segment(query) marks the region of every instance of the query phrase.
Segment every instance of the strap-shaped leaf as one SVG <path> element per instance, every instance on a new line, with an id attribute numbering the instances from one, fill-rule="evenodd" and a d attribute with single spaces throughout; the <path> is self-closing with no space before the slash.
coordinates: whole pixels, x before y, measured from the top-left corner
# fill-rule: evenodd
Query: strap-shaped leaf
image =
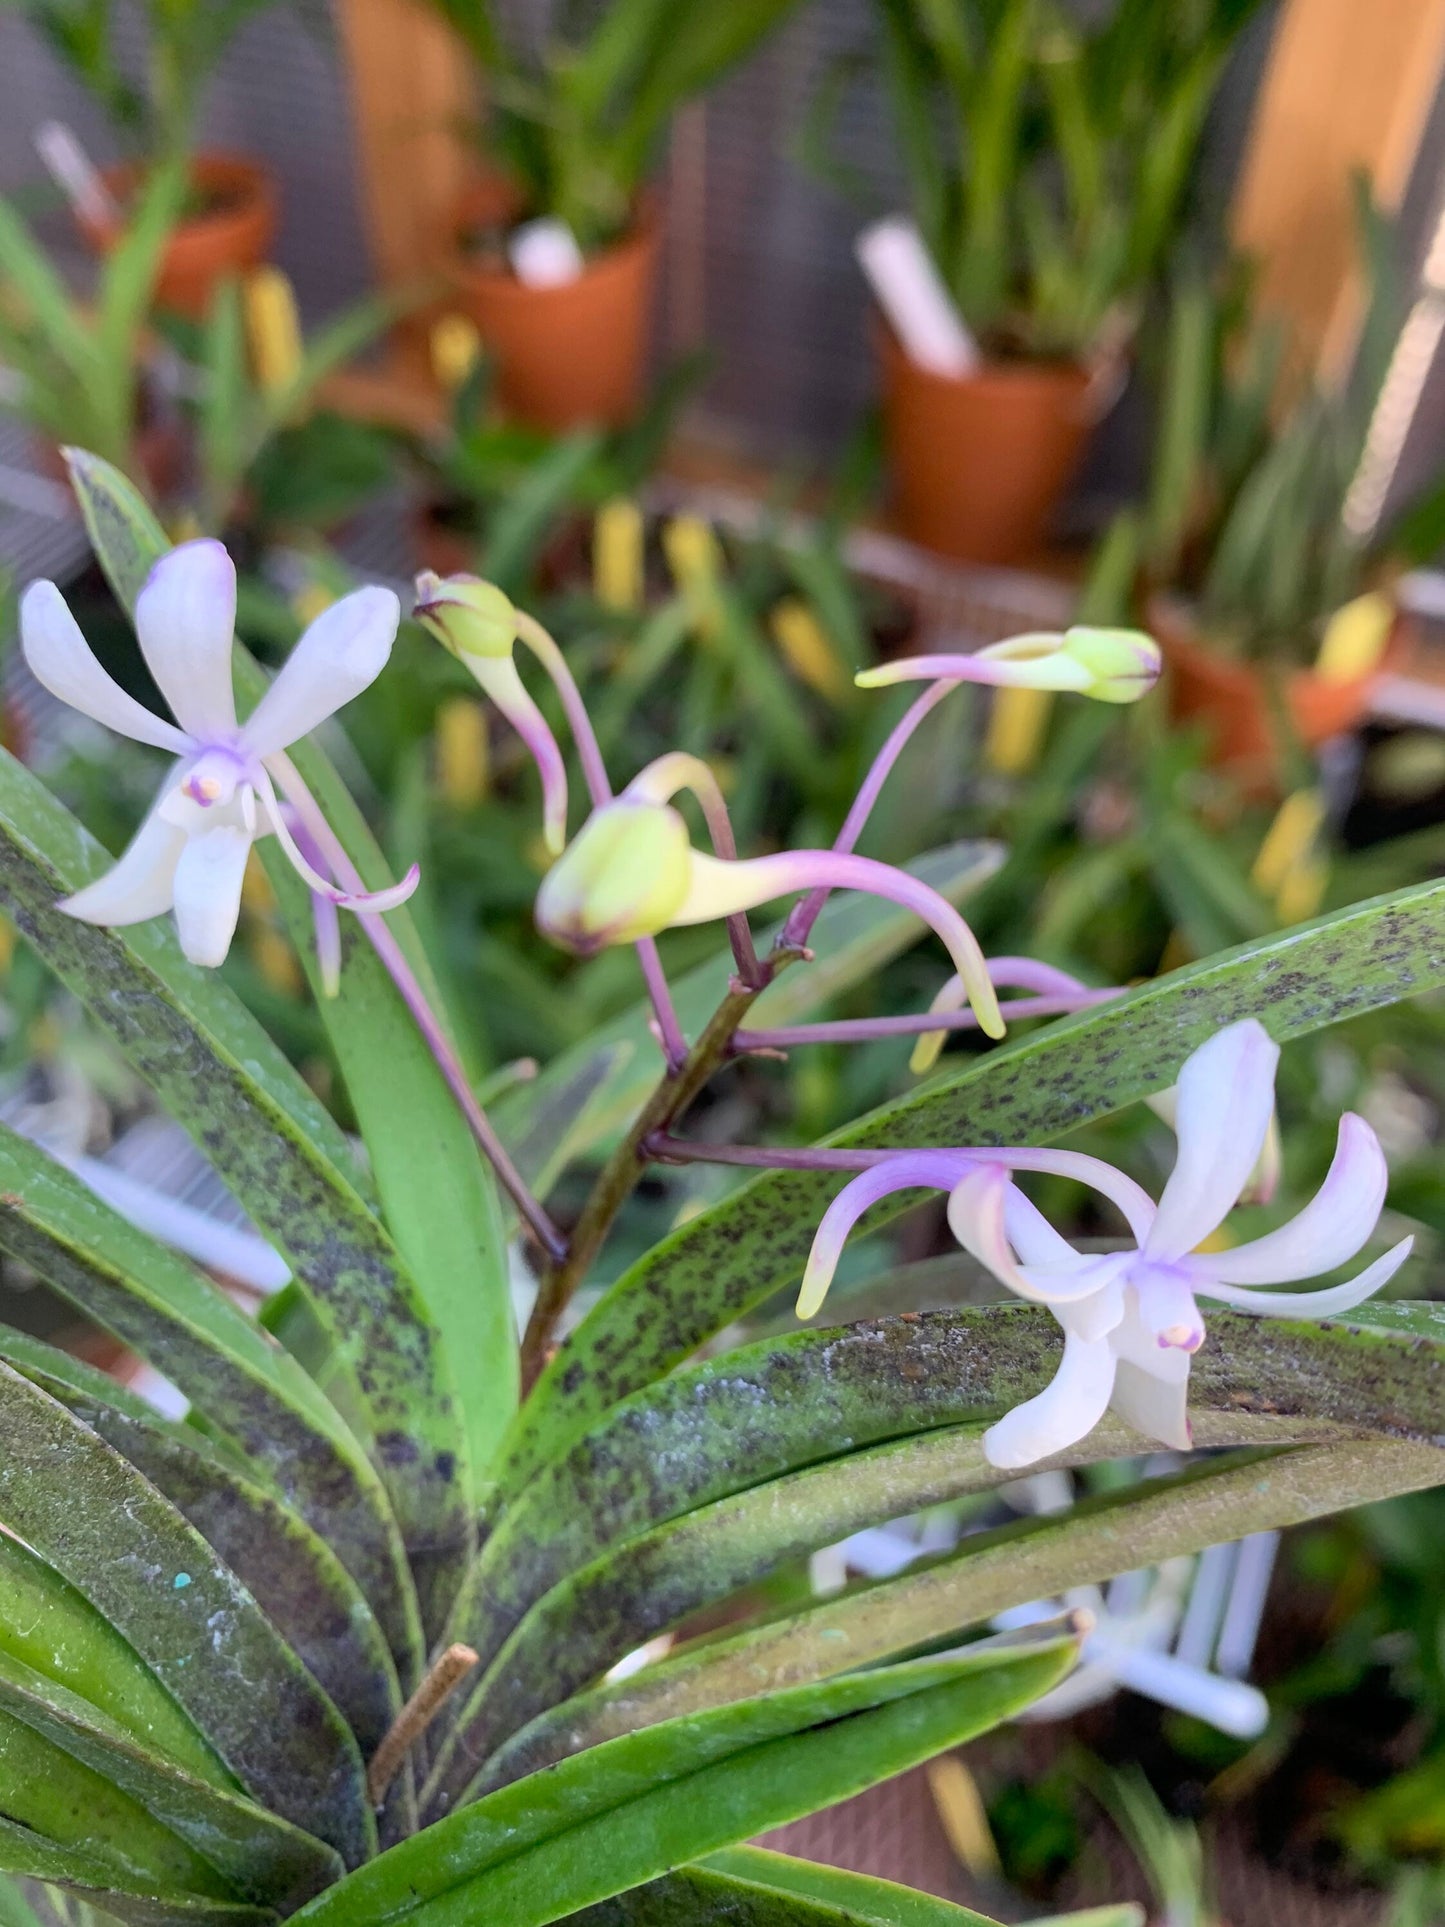
<path id="1" fill-rule="evenodd" d="M 423 1594 L 450 1593 L 451 1575 L 465 1558 L 473 1538 L 468 1439 L 479 1428 L 489 1449 L 516 1393 L 507 1343 L 496 1387 L 488 1385 L 475 1397 L 475 1414 L 463 1412 L 452 1358 L 476 1366 L 472 1345 L 479 1334 L 488 1345 L 512 1332 L 509 1282 L 495 1230 L 496 1198 L 468 1140 L 468 1183 L 475 1197 L 467 1228 L 487 1232 L 486 1249 L 471 1252 L 464 1278 L 457 1278 L 444 1235 L 429 1221 L 449 1208 L 444 1198 L 432 1203 L 440 1172 L 410 1173 L 427 1202 L 420 1206 L 405 1195 L 406 1147 L 387 1146 L 383 1161 L 396 1223 L 412 1240 L 436 1300 L 434 1307 L 370 1218 L 368 1238 L 351 1229 L 350 1246 L 331 1243 L 330 1261 L 306 1265 L 276 1227 L 288 1217 L 287 1207 L 265 1209 L 231 1177 L 232 1151 L 225 1174 L 258 1222 L 288 1254 L 343 1366 L 358 1384 L 380 1462 L 421 1575 Z M 170 544 L 153 513 L 133 485 L 108 463 L 73 449 L 67 457 L 72 483 L 98 559 L 120 602 L 132 614 L 145 577 Z M 383 858 L 353 800 L 316 744 L 296 744 L 292 757 L 372 888 L 391 881 Z M 418 1057 L 414 1026 L 404 1043 L 396 1034 L 404 1012 L 374 964 L 357 966 L 373 980 L 372 1015 L 386 1027 L 372 1042 L 382 1059 L 394 1048 L 413 1074 L 406 1081 L 434 1131 L 456 1139 L 455 1111 L 443 1126 L 441 1105 L 451 1103 L 433 1065 L 429 1075 Z M 437 995 L 411 919 L 400 912 L 389 925 L 435 1004 Z M 264 671 L 240 648 L 234 665 L 240 696 L 254 703 L 266 686 Z M 349 1029 L 343 1070 L 365 1086 L 357 1049 L 365 1050 Z M 360 1111 L 373 1132 L 385 1131 L 385 1120 L 362 1091 Z M 398 1130 L 416 1127 L 415 1115 L 396 1119 Z"/>
<path id="2" fill-rule="evenodd" d="M 134 1927 L 266 1927 L 276 1919 L 274 1912 L 244 1903 L 192 1896 L 178 1890 L 159 1895 L 142 1881 L 128 1881 L 99 1857 L 79 1848 L 58 1846 L 27 1828 L 0 1816 L 0 1868 L 12 1875 L 58 1887 L 92 1903 L 107 1915 Z"/>
<path id="3" fill-rule="evenodd" d="M 775 1693 L 671 1727 L 657 1727 L 562 1764 L 541 1784 L 512 1786 L 447 1818 L 311 1903 L 297 1919 L 322 1927 L 366 1927 L 395 1920 L 421 1927 L 456 1927 L 479 1920 L 506 1921 L 509 1927 L 538 1927 L 679 1864 L 840 1799 L 1010 1717 L 1068 1671 L 1074 1655 L 1073 1641 L 1055 1641 L 885 1669 L 820 1686 Z"/>
<path id="4" fill-rule="evenodd" d="M 75 1843 L 135 1874 L 153 1872 L 163 1884 L 260 1904 L 295 1907 L 342 1873 L 334 1850 L 241 1796 L 215 1788 L 150 1753 L 88 1703 L 19 1661 L 0 1656 L 0 1741 L 19 1723 L 46 1752 L 30 1776 L 10 1745 L 0 1743 L 0 1773 L 7 1785 L 20 1776 L 26 1797 L 60 1807 L 73 1788 L 78 1795 L 72 1830 L 64 1834 L 46 1823 L 44 1810 L 24 1811 L 8 1790 L 3 1799 L 4 1812 L 62 1844 Z M 210 1881 L 185 1878 L 185 1863 L 144 1865 L 149 1828 L 173 1851 L 184 1841 Z M 108 1825 L 117 1798 L 124 1801 Z"/>
<path id="5" fill-rule="evenodd" d="M 878 1109 L 829 1141 L 867 1147 L 1039 1143 L 1169 1086 L 1186 1056 L 1221 1026 L 1254 1015 L 1280 1041 L 1417 994 L 1445 981 L 1445 883 L 1436 881 L 1366 903 L 1165 976 L 1125 996 L 986 1054 L 908 1099 Z M 835 1175 L 777 1171 L 758 1179 L 683 1226 L 630 1268 L 559 1348 L 515 1426 L 502 1476 L 503 1494 L 513 1493 L 547 1460 L 557 1458 L 609 1406 L 671 1368 L 745 1311 L 801 1272 L 816 1225 L 838 1183 Z M 901 1193 L 875 1213 L 874 1223 L 908 1203 Z"/>
<path id="6" fill-rule="evenodd" d="M 456 1478 L 457 1419 L 433 1325 L 391 1241 L 326 1146 L 337 1134 L 278 1051 L 215 975 L 187 964 L 170 930 L 157 922 L 113 931 L 80 923 L 56 910 L 55 902 L 98 874 L 110 861 L 67 812 L 13 758 L 0 755 L 0 903 L 58 976 L 86 1003 L 168 1110 L 195 1138 L 260 1228 L 285 1253 L 344 1370 L 409 1546 L 428 1556 L 466 1542 L 472 1523 Z"/>
<path id="7" fill-rule="evenodd" d="M 364 1755 L 372 1753 L 401 1708 L 397 1675 L 383 1637 L 363 1594 L 328 1545 L 278 1498 L 235 1470 L 195 1428 L 170 1425 L 102 1373 L 30 1336 L 0 1328 L 0 1356 L 66 1406 L 124 1456 L 189 1520 L 234 1572 L 346 1718 Z"/>
<path id="8" fill-rule="evenodd" d="M 36 1146 L 0 1125 L 0 1247 L 26 1262 L 74 1304 L 176 1383 L 234 1447 L 242 1462 L 263 1470 L 287 1502 L 325 1541 L 359 1585 L 409 1675 L 420 1661 L 421 1631 L 403 1548 L 381 1480 L 343 1422 L 297 1363 L 184 1260 L 140 1231 Z"/>
<path id="9" fill-rule="evenodd" d="M 551 1062 L 533 1082 L 515 1087 L 495 1106 L 494 1119 L 530 1183 L 546 1192 L 567 1164 L 620 1133 L 648 1098 L 661 1073 L 661 1059 L 649 1026 L 652 1006 L 642 1002 Z M 834 997 L 867 980 L 917 938 L 921 925 L 914 915 L 879 899 L 841 892 L 829 899 L 810 938 L 816 961 L 784 971 L 755 1004 L 749 1023 L 771 1027 L 807 1022 Z M 964 840 L 926 853 L 903 866 L 955 904 L 961 903 L 998 870 L 1003 852 L 995 844 Z M 726 992 L 734 961 L 727 951 L 682 976 L 672 988 L 680 1022 L 688 1036 L 699 1032 Z M 781 920 L 760 934 L 760 949 L 770 947 L 784 928 Z"/>
<path id="10" fill-rule="evenodd" d="M 996 1927 L 988 1917 L 945 1900 L 883 1880 L 756 1847 L 736 1847 L 722 1850 L 665 1878 L 595 1906 L 575 1917 L 575 1927 L 702 1927 L 725 1920 L 729 1927 Z M 1144 1910 L 1131 1902 L 1060 1917 L 1039 1927 L 1142 1927 Z"/>
<path id="11" fill-rule="evenodd" d="M 1012 1304 L 900 1318 L 757 1343 L 683 1372 L 626 1400 L 555 1466 L 545 1469 L 498 1524 L 460 1596 L 454 1634 L 478 1650 L 484 1666 L 439 1754 L 424 1800 L 455 1799 L 506 1733 L 596 1676 L 641 1639 L 796 1556 L 869 1524 L 1012 1477 L 987 1465 L 979 1441 L 985 1423 L 1040 1388 L 1057 1364 L 1058 1328 L 1046 1312 Z M 1219 1314 L 1196 1364 L 1191 1394 L 1203 1444 L 1293 1443 L 1373 1433 L 1434 1441 L 1445 1429 L 1445 1326 L 1430 1307 L 1394 1307 L 1383 1325 L 1366 1309 L 1348 1325 L 1290 1324 Z M 1114 1424 L 1090 1434 L 1060 1462 L 1083 1463 L 1139 1451 L 1139 1437 Z M 870 1453 L 857 1449 L 876 1441 L 899 1441 Z"/>
<path id="12" fill-rule="evenodd" d="M 1445 1452 L 1434 1445 L 1367 1439 L 1224 1455 L 1176 1475 L 1087 1500 L 1068 1511 L 973 1537 L 954 1554 L 913 1567 L 897 1578 L 851 1588 L 813 1607 L 662 1661 L 630 1679 L 566 1701 L 525 1728 L 489 1764 L 484 1785 L 503 1786 L 570 1754 L 658 1720 L 671 1722 L 748 1696 L 760 1677 L 782 1683 L 823 1678 L 952 1634 L 1006 1609 L 1262 1530 L 1289 1526 L 1374 1500 L 1428 1487 L 1445 1480 Z"/>
<path id="13" fill-rule="evenodd" d="M 350 1866 L 374 1850 L 375 1834 L 355 1742 L 336 1710 L 242 1585 L 201 1537 L 138 1471 L 65 1408 L 8 1366 L 0 1365 L 0 1435 L 5 1443 L 0 1472 L 0 1521 L 97 1608 L 148 1665 L 250 1793 L 282 1816 L 336 1848 Z"/>

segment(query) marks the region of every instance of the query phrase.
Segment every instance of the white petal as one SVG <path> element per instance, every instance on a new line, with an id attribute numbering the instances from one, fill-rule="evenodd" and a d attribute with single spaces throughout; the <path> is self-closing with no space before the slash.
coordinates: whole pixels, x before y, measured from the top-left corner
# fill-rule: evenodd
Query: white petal
<path id="1" fill-rule="evenodd" d="M 237 730 L 231 677 L 236 603 L 236 568 L 220 541 L 204 538 L 177 546 L 157 561 L 137 599 L 135 619 L 140 647 L 156 682 L 182 727 L 199 741 L 226 740 Z"/>
<path id="2" fill-rule="evenodd" d="M 176 868 L 174 886 L 174 911 L 182 950 L 192 963 L 211 968 L 225 961 L 239 915 L 243 877 L 251 839 L 242 828 L 223 826 L 188 840 Z"/>
<path id="3" fill-rule="evenodd" d="M 1261 1153 L 1273 1106 L 1273 1082 L 1279 1051 L 1257 1020 L 1247 1019 L 1224 1029 L 1188 1057 L 1179 1075 L 1176 1107 L 1177 1159 L 1143 1250 L 1150 1257 L 1167 1263 L 1184 1256 L 1221 1223 L 1237 1200 Z"/>
<path id="4" fill-rule="evenodd" d="M 54 582 L 40 580 L 29 585 L 20 603 L 20 623 L 23 653 L 33 675 L 51 694 L 74 709 L 132 739 L 181 754 L 189 748 L 187 738 L 174 725 L 153 714 L 120 687 L 97 661 Z"/>
<path id="5" fill-rule="evenodd" d="M 1315 1197 L 1294 1218 L 1262 1237 L 1224 1252 L 1197 1255 L 1187 1263 L 1200 1277 L 1240 1285 L 1266 1285 L 1328 1273 L 1351 1259 L 1370 1238 L 1383 1207 L 1388 1181 L 1386 1162 L 1373 1129 L 1361 1118 L 1349 1112 L 1340 1119 L 1336 1151 L 1329 1172 Z"/>
<path id="6" fill-rule="evenodd" d="M 1110 1406 L 1125 1423 L 1146 1437 L 1180 1452 L 1192 1449 L 1192 1433 L 1187 1413 L 1189 1355 L 1176 1350 L 1163 1355 L 1181 1361 L 1184 1369 L 1180 1376 L 1168 1378 L 1122 1359 L 1118 1360 Z"/>
<path id="7" fill-rule="evenodd" d="M 120 859 L 106 873 L 57 906 L 70 916 L 95 925 L 118 927 L 145 921 L 170 909 L 177 863 L 186 842 L 186 833 L 163 815 L 163 806 L 170 789 L 166 786 Z"/>
<path id="8" fill-rule="evenodd" d="M 1000 1165 L 978 1164 L 950 1192 L 947 1210 L 948 1225 L 961 1246 L 988 1268 L 1002 1283 L 1026 1299 L 1055 1306 L 1075 1301 L 1100 1289 L 1109 1279 L 1099 1276 L 1099 1260 L 1078 1255 L 1069 1248 L 1069 1260 L 1058 1265 L 1057 1269 L 1040 1267 L 1029 1273 L 1021 1269 L 1009 1244 L 1005 1226 L 1006 1197 L 1011 1186 L 1006 1172 Z"/>
<path id="9" fill-rule="evenodd" d="M 1004 1199 L 1004 1219 L 1007 1238 L 1024 1265 L 1049 1267 L 1077 1262 L 1080 1255 L 1048 1221 L 1027 1196 L 1015 1185 L 1010 1185 Z"/>
<path id="10" fill-rule="evenodd" d="M 1410 1255 L 1414 1237 L 1407 1237 L 1355 1278 L 1338 1285 L 1311 1292 L 1296 1293 L 1261 1290 L 1200 1280 L 1196 1286 L 1200 1294 L 1254 1315 L 1309 1318 L 1332 1317 L 1354 1308 L 1382 1288 Z"/>
<path id="11" fill-rule="evenodd" d="M 1090 1433 L 1107 1409 L 1114 1380 L 1114 1356 L 1108 1339 L 1089 1341 L 1066 1332 L 1063 1356 L 1053 1381 L 1042 1393 L 1011 1411 L 983 1435 L 983 1447 L 988 1463 L 1002 1469 L 1020 1469 L 1063 1450 Z"/>
<path id="12" fill-rule="evenodd" d="M 308 627 L 243 729 L 243 741 L 257 756 L 270 756 L 292 744 L 368 687 L 378 676 L 389 658 L 400 618 L 400 603 L 392 590 L 366 586 L 331 605 Z"/>

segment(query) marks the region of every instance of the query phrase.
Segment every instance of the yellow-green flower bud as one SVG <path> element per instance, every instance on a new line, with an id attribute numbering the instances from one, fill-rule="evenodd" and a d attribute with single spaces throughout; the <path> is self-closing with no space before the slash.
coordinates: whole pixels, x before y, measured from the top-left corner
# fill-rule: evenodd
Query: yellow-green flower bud
<path id="1" fill-rule="evenodd" d="M 618 800 L 595 810 L 543 880 L 535 903 L 537 928 L 552 941 L 580 955 L 659 933 L 672 922 L 688 898 L 692 880 L 693 854 L 684 820 L 671 806 Z"/>
<path id="2" fill-rule="evenodd" d="M 517 634 L 517 614 L 511 602 L 499 588 L 477 577 L 464 574 L 441 577 L 427 570 L 417 576 L 414 617 L 455 656 L 497 660 L 510 657 Z"/>
<path id="3" fill-rule="evenodd" d="M 1135 702 L 1151 690 L 1160 674 L 1161 657 L 1158 645 L 1148 635 L 1134 630 L 1073 626 L 1064 633 L 1062 651 L 1078 665 L 1088 678 L 1081 692 L 1097 700 L 1118 704 Z"/>

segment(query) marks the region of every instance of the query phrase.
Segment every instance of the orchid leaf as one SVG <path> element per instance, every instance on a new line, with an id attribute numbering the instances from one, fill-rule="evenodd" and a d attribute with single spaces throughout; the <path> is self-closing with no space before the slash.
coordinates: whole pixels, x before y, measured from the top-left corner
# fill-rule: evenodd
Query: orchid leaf
<path id="1" fill-rule="evenodd" d="M 185 1261 L 137 1229 L 36 1146 L 0 1126 L 0 1247 L 27 1263 L 87 1315 L 139 1353 L 204 1409 L 208 1420 L 243 1458 L 264 1471 L 288 1503 L 324 1540 L 363 1590 L 405 1667 L 419 1664 L 421 1634 L 402 1547 L 381 1482 L 349 1431 L 299 1366 Z"/>
<path id="2" fill-rule="evenodd" d="M 343 1872 L 335 1851 L 240 1795 L 220 1790 L 158 1758 L 85 1701 L 18 1661 L 0 1656 L 0 1774 L 7 1780 L 24 1773 L 23 1812 L 12 1791 L 5 1794 L 4 1811 L 62 1844 L 76 1844 L 114 1860 L 123 1871 L 150 1872 L 160 1882 L 277 1906 L 298 1904 Z M 148 1833 L 157 1836 L 159 1848 L 153 1869 L 137 1863 L 136 1848 L 146 1849 Z M 26 1773 L 27 1753 L 12 1746 L 17 1725 L 31 1735 L 33 1771 Z M 200 1864 L 188 1869 L 174 1852 L 182 1841 Z M 56 1805 L 61 1832 L 56 1831 L 36 1796 Z M 108 1786 L 121 1796 L 113 1817 L 104 1803 Z M 75 1799 L 74 1819 L 67 1829 L 66 1797 Z"/>
<path id="3" fill-rule="evenodd" d="M 102 1857 L 75 1846 L 61 1846 L 0 1815 L 0 1871 L 60 1888 L 94 1904 L 107 1915 L 132 1927 L 266 1927 L 275 1920 L 274 1912 L 245 1903 L 169 1891 L 159 1897 L 153 1883 L 128 1879 Z"/>
<path id="4" fill-rule="evenodd" d="M 528 1181 L 544 1193 L 568 1164 L 620 1134 L 651 1093 L 663 1069 L 657 1045 L 648 1028 L 652 1006 L 643 1002 L 552 1061 L 534 1081 L 513 1088 L 495 1108 L 494 1119 Z M 923 927 L 915 916 L 895 905 L 853 893 L 834 893 L 823 910 L 810 941 L 816 961 L 784 971 L 755 1004 L 748 1023 L 771 1027 L 795 1024 L 815 1016 L 830 999 L 866 981 L 915 940 Z M 954 904 L 961 903 L 999 869 L 1004 852 L 995 844 L 966 840 L 930 852 L 903 866 Z M 734 965 L 730 953 L 725 952 L 681 977 L 672 989 L 683 1032 L 696 1036 L 725 994 Z M 783 930 L 781 921 L 761 933 L 760 948 L 770 946 Z"/>
<path id="5" fill-rule="evenodd" d="M 1041 1388 L 1057 1362 L 1057 1326 L 1045 1312 L 1012 1305 L 888 1320 L 757 1343 L 680 1373 L 627 1399 L 556 1465 L 545 1469 L 497 1525 L 460 1595 L 452 1633 L 478 1650 L 484 1666 L 435 1765 L 432 1783 L 456 1797 L 507 1733 L 586 1683 L 648 1636 L 770 1572 L 779 1562 L 941 1499 L 991 1488 L 1015 1476 L 987 1464 L 980 1440 L 986 1424 Z M 1346 1325 L 1265 1322 L 1220 1313 L 1195 1367 L 1192 1398 L 1202 1445 L 1291 1444 L 1374 1432 L 1435 1442 L 1445 1431 L 1445 1321 L 1430 1317 L 1376 1326 L 1369 1309 Z M 1113 1423 L 1095 1430 L 1060 1462 L 1082 1463 L 1138 1452 L 1138 1436 Z"/>
<path id="6" fill-rule="evenodd" d="M 489 1765 L 484 1784 L 493 1787 L 519 1782 L 561 1759 L 662 1720 L 673 1723 L 749 1697 L 762 1677 L 782 1684 L 830 1677 L 944 1638 L 1006 1610 L 1259 1531 L 1294 1525 L 1358 1505 L 1439 1484 L 1445 1474 L 1445 1454 L 1439 1446 L 1374 1438 L 1271 1450 L 1246 1450 L 1199 1462 L 1172 1477 L 1116 1489 L 1070 1508 L 969 1538 L 957 1552 L 913 1565 L 899 1577 L 853 1586 L 805 1610 L 690 1648 L 627 1679 L 566 1700 L 515 1735 Z"/>
<path id="7" fill-rule="evenodd" d="M 365 1297 L 353 1277 L 347 1304 L 317 1307 L 344 1368 L 367 1380 L 366 1405 L 379 1393 L 387 1415 L 376 1414 L 383 1469 L 411 1538 L 433 1549 L 422 1592 L 444 1591 L 468 1544 L 473 1445 L 485 1463 L 517 1399 L 510 1290 L 494 1186 L 437 1068 L 380 964 L 354 930 L 347 933 L 352 955 L 346 996 L 322 1008 L 365 1135 L 389 1225 L 408 1270 L 391 1262 L 390 1290 Z M 170 544 L 140 494 L 110 465 L 77 451 L 69 457 L 71 479 L 98 558 L 119 600 L 130 614 L 149 570 Z M 371 889 L 391 882 L 386 863 L 347 789 L 316 742 L 294 745 L 292 759 Z M 435 1009 L 438 995 L 411 919 L 398 911 L 387 922 Z M 244 650 L 236 649 L 235 680 L 242 704 L 255 703 L 266 686 L 266 675 Z M 297 1264 L 298 1283 L 315 1299 L 319 1285 Z M 287 897 L 295 917 L 304 898 L 288 877 Z M 257 1224 L 273 1229 L 248 1197 Z"/>
<path id="8" fill-rule="evenodd" d="M 84 1001 L 164 1105 L 218 1164 L 227 1183 L 258 1226 L 283 1253 L 332 1343 L 346 1379 L 347 1417 L 361 1422 L 408 1542 L 445 1558 L 467 1542 L 471 1519 L 454 1474 L 460 1434 L 435 1329 L 393 1244 L 348 1178 L 344 1149 L 338 1162 L 325 1148 L 338 1139 L 337 1128 L 253 1019 L 213 974 L 186 963 L 170 929 L 156 922 L 117 930 L 95 928 L 64 915 L 55 904 L 98 874 L 110 861 L 80 826 L 15 759 L 0 754 L 0 903 L 55 973 Z"/>
<path id="9" fill-rule="evenodd" d="M 1121 997 L 989 1052 L 906 1099 L 881 1107 L 828 1141 L 849 1147 L 1041 1143 L 1166 1087 L 1191 1051 L 1225 1024 L 1253 1015 L 1280 1041 L 1401 1001 L 1445 982 L 1445 883 L 1435 881 L 1349 908 L 1169 974 Z M 560 1346 L 515 1425 L 500 1479 L 503 1494 L 514 1493 L 542 1465 L 561 1456 L 607 1407 L 672 1368 L 733 1320 L 800 1275 L 818 1220 L 839 1183 L 836 1173 L 770 1172 L 688 1222 L 631 1267 Z M 908 1194 L 899 1194 L 869 1217 L 875 1224 L 905 1208 Z"/>
<path id="10" fill-rule="evenodd" d="M 0 1329 L 0 1356 L 61 1403 L 131 1462 L 200 1531 L 245 1586 L 343 1714 L 365 1754 L 375 1749 L 401 1708 L 397 1676 L 382 1634 L 363 1594 L 329 1546 L 280 1500 L 234 1469 L 195 1428 L 169 1424 L 100 1371 L 27 1335 Z"/>
<path id="11" fill-rule="evenodd" d="M 548 1776 L 545 1789 L 522 1783 L 454 1813 L 311 1903 L 297 1918 L 314 1927 L 366 1927 L 395 1920 L 416 1927 L 447 1927 L 486 1918 L 515 1927 L 539 1927 L 705 1853 L 838 1800 L 1009 1718 L 1068 1672 L 1075 1653 L 1073 1641 L 1055 1641 L 882 1670 L 796 1691 L 778 1692 L 674 1726 L 620 1738 L 614 1745 L 566 1762 Z"/>
<path id="12" fill-rule="evenodd" d="M 0 1364 L 0 1428 L 7 1444 L 0 1479 L 0 1521 L 96 1608 L 133 1647 L 249 1792 L 285 1819 L 324 1840 L 352 1865 L 374 1849 L 375 1835 L 355 1742 L 336 1710 L 251 1597 L 208 1544 L 138 1471 L 65 1408 L 11 1368 Z"/>

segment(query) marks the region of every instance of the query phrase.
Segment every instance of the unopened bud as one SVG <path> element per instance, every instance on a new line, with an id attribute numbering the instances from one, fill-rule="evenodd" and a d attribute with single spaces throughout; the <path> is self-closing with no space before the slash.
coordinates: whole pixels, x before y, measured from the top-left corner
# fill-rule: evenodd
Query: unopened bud
<path id="1" fill-rule="evenodd" d="M 596 810 L 544 878 L 535 902 L 537 928 L 554 943 L 581 955 L 656 934 L 667 927 L 687 900 L 692 879 L 693 855 L 684 819 L 671 806 L 618 800 Z"/>
<path id="2" fill-rule="evenodd" d="M 416 576 L 414 617 L 455 656 L 497 659 L 510 657 L 517 632 L 517 615 L 511 601 L 497 586 L 466 573 L 442 577 L 428 570 Z"/>
<path id="3" fill-rule="evenodd" d="M 1074 626 L 1064 633 L 1062 649 L 1089 677 L 1081 692 L 1097 700 L 1118 704 L 1134 702 L 1150 692 L 1160 675 L 1161 657 L 1159 647 L 1147 634 L 1132 630 Z"/>

